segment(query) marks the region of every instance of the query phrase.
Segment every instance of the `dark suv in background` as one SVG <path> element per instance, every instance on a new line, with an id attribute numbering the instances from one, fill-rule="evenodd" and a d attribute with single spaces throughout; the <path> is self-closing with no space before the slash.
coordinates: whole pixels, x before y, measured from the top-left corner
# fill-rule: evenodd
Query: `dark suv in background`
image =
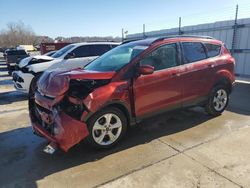
<path id="1" fill-rule="evenodd" d="M 16 63 L 17 63 L 24 58 L 28 57 L 29 55 L 25 50 L 17 49 L 11 49 L 7 51 L 6 52 L 6 62 L 9 75 L 11 75 L 12 72 L 15 68 Z"/>
<path id="2" fill-rule="evenodd" d="M 171 36 L 162 38 L 152 38 L 124 43 L 101 56 L 82 69 L 77 69 L 69 71 L 61 71 L 45 72 L 40 78 L 34 99 L 30 99 L 29 107 L 31 120 L 34 132 L 39 135 L 46 137 L 51 143 L 44 150 L 52 154 L 57 146 L 66 151 L 85 138 L 92 145 L 99 148 L 110 148 L 120 140 L 125 133 L 128 125 L 136 124 L 145 118 L 174 109 L 196 106 L 203 106 L 207 113 L 216 116 L 222 113 L 227 106 L 234 81 L 234 69 L 235 61 L 222 42 L 209 37 L 193 36 Z"/>

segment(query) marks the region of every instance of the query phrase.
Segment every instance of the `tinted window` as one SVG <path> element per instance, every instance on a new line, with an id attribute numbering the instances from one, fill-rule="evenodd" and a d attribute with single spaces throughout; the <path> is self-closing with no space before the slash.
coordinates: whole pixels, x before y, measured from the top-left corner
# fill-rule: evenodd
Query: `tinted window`
<path id="1" fill-rule="evenodd" d="M 56 58 L 58 58 L 63 55 L 68 51 L 76 45 L 68 45 L 64 47 L 57 51 L 56 50 L 56 54 L 55 52 L 51 57 Z"/>
<path id="2" fill-rule="evenodd" d="M 150 65 L 154 67 L 156 71 L 172 67 L 177 66 L 178 62 L 178 56 L 176 44 L 169 44 L 160 47 L 149 54 L 139 62 L 142 65 Z"/>
<path id="3" fill-rule="evenodd" d="M 111 45 L 90 45 L 89 48 L 89 52 L 90 52 L 89 56 L 99 56 L 103 54 L 111 49 L 110 46 Z"/>
<path id="4" fill-rule="evenodd" d="M 208 57 L 214 57 L 220 54 L 221 46 L 219 45 L 210 44 L 206 43 L 207 44 L 204 44 L 207 50 L 207 53 Z"/>
<path id="5" fill-rule="evenodd" d="M 111 46 L 111 49 L 117 47 L 119 45 L 113 44 L 109 46 Z"/>
<path id="6" fill-rule="evenodd" d="M 11 50 L 13 51 L 8 51 L 7 54 L 10 55 L 26 55 L 28 54 L 24 51 L 26 50 Z"/>
<path id="7" fill-rule="evenodd" d="M 184 58 L 184 63 L 189 63 L 201 60 L 206 59 L 206 56 L 205 51 L 202 44 L 198 42 L 185 42 L 181 44 L 183 45 L 182 46 Z"/>
<path id="8" fill-rule="evenodd" d="M 87 57 L 91 55 L 88 54 L 90 54 L 89 50 L 89 46 L 87 45 L 82 45 L 84 46 L 80 46 L 75 49 L 72 51 L 75 55 L 75 58 Z"/>

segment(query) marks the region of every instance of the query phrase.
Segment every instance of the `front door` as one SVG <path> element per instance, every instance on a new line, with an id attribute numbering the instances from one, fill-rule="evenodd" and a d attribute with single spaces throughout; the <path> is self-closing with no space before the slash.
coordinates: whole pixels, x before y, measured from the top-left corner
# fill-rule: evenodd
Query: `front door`
<path id="1" fill-rule="evenodd" d="M 141 75 L 134 79 L 134 86 L 133 84 L 135 107 L 135 113 L 137 117 L 144 116 L 149 116 L 155 113 L 163 111 L 167 109 L 171 109 L 181 107 L 182 92 L 182 80 L 181 75 L 182 69 L 179 65 L 179 60 L 178 49 L 177 44 L 167 44 L 162 46 L 151 52 L 139 61 L 139 65 L 152 65 L 155 69 L 154 73 L 149 75 Z"/>

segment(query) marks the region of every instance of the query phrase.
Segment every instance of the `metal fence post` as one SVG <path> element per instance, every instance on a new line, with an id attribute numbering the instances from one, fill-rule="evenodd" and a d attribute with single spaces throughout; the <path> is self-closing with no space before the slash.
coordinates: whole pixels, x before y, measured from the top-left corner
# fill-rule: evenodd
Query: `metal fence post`
<path id="1" fill-rule="evenodd" d="M 143 38 L 146 38 L 145 29 L 145 24 L 143 24 Z"/>
<path id="2" fill-rule="evenodd" d="M 233 28 L 233 32 L 232 45 L 231 50 L 232 56 L 234 53 L 236 44 L 236 40 L 237 34 L 236 36 L 237 32 L 237 25 L 238 11 L 238 5 L 236 5 L 235 20 Z"/>
<path id="3" fill-rule="evenodd" d="M 124 40 L 124 29 L 122 27 L 122 43 Z"/>
<path id="4" fill-rule="evenodd" d="M 179 17 L 179 35 L 183 34 L 182 33 L 181 28 L 181 17 Z"/>

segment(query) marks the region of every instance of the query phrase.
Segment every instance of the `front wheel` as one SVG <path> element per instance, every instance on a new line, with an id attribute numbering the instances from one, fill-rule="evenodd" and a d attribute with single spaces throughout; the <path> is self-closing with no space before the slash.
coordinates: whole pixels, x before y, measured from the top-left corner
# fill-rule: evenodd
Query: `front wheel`
<path id="1" fill-rule="evenodd" d="M 97 148 L 103 149 L 107 149 L 112 147 L 114 145 L 119 142 L 126 132 L 127 128 L 127 120 L 125 116 L 120 110 L 116 108 L 111 107 L 100 111 L 93 115 L 88 122 L 89 133 L 88 142 L 93 146 Z"/>
<path id="2" fill-rule="evenodd" d="M 217 85 L 219 86 L 215 86 L 211 92 L 209 97 L 208 102 L 205 108 L 206 112 L 211 115 L 215 116 L 219 115 L 224 111 L 228 104 L 229 98 L 229 94 L 228 90 L 225 86 L 221 85 Z"/>

